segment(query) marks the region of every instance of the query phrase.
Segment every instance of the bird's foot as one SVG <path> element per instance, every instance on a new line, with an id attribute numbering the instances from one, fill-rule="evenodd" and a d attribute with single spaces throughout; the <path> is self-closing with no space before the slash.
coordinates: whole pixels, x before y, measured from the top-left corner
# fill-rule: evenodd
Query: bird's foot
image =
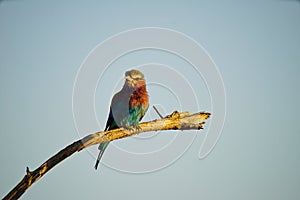
<path id="1" fill-rule="evenodd" d="M 135 125 L 133 126 L 137 131 L 141 131 L 142 129 L 139 125 Z"/>
<path id="2" fill-rule="evenodd" d="M 126 126 L 123 128 L 131 132 L 134 131 L 138 130 L 136 131 L 139 131 L 143 129 L 138 125 L 134 125 L 130 126 Z"/>

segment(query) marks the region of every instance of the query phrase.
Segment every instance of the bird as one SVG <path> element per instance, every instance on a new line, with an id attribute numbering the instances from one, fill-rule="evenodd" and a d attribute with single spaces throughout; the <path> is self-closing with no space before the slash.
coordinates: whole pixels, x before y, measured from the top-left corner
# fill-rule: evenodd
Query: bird
<path id="1" fill-rule="evenodd" d="M 146 87 L 146 82 L 143 73 L 135 69 L 133 69 L 125 72 L 125 82 L 121 90 L 114 95 L 111 101 L 109 114 L 104 131 L 107 131 L 119 128 L 123 128 L 127 129 L 131 126 L 138 128 L 140 128 L 138 125 L 146 113 L 148 109 L 149 105 L 149 96 Z M 105 150 L 108 146 L 110 142 L 103 142 L 98 146 L 99 152 L 95 165 L 95 170 L 97 170 L 100 160 Z"/>

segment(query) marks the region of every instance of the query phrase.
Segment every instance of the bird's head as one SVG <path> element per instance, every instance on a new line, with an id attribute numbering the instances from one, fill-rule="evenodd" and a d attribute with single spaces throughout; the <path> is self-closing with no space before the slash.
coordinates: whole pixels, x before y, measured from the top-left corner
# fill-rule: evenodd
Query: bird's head
<path id="1" fill-rule="evenodd" d="M 125 73 L 125 77 L 126 83 L 129 87 L 134 88 L 138 88 L 146 85 L 143 73 L 137 70 L 133 69 L 133 70 L 128 71 Z"/>

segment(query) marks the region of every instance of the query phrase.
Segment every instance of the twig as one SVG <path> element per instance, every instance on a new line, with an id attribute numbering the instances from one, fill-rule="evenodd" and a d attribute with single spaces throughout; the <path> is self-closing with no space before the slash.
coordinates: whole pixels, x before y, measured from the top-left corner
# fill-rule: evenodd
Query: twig
<path id="1" fill-rule="evenodd" d="M 125 129 L 121 128 L 103 132 L 98 132 L 87 136 L 69 145 L 50 158 L 40 166 L 36 169 L 34 171 L 30 171 L 28 167 L 26 169 L 26 174 L 22 180 L 2 199 L 7 200 L 18 199 L 30 186 L 41 178 L 45 174 L 51 169 L 65 159 L 73 154 L 73 153 L 81 151 L 83 149 L 93 145 L 108 141 L 112 141 L 118 139 L 127 137 L 144 132 L 152 131 L 165 130 L 179 130 L 202 129 L 204 122 L 211 114 L 202 112 L 191 115 L 189 112 L 184 112 L 180 113 L 176 111 L 162 119 L 146 122 L 139 124 L 139 128 L 135 128 Z"/>
<path id="2" fill-rule="evenodd" d="M 156 112 L 160 117 L 162 120 L 163 117 L 155 106 L 153 104 L 153 107 Z"/>

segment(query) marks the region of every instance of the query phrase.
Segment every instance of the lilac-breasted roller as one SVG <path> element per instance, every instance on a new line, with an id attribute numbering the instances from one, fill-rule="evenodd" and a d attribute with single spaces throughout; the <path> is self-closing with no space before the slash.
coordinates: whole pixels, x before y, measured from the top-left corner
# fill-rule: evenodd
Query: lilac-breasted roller
<path id="1" fill-rule="evenodd" d="M 109 116 L 106 124 L 105 131 L 114 129 L 122 127 L 137 126 L 145 114 L 149 106 L 148 94 L 146 88 L 146 84 L 143 73 L 135 69 L 125 72 L 125 82 L 123 88 L 117 93 L 113 97 L 111 102 Z M 105 142 L 100 144 L 98 148 L 100 151 L 95 165 L 95 169 L 97 169 L 98 165 L 103 154 L 109 143 L 110 142 Z"/>

